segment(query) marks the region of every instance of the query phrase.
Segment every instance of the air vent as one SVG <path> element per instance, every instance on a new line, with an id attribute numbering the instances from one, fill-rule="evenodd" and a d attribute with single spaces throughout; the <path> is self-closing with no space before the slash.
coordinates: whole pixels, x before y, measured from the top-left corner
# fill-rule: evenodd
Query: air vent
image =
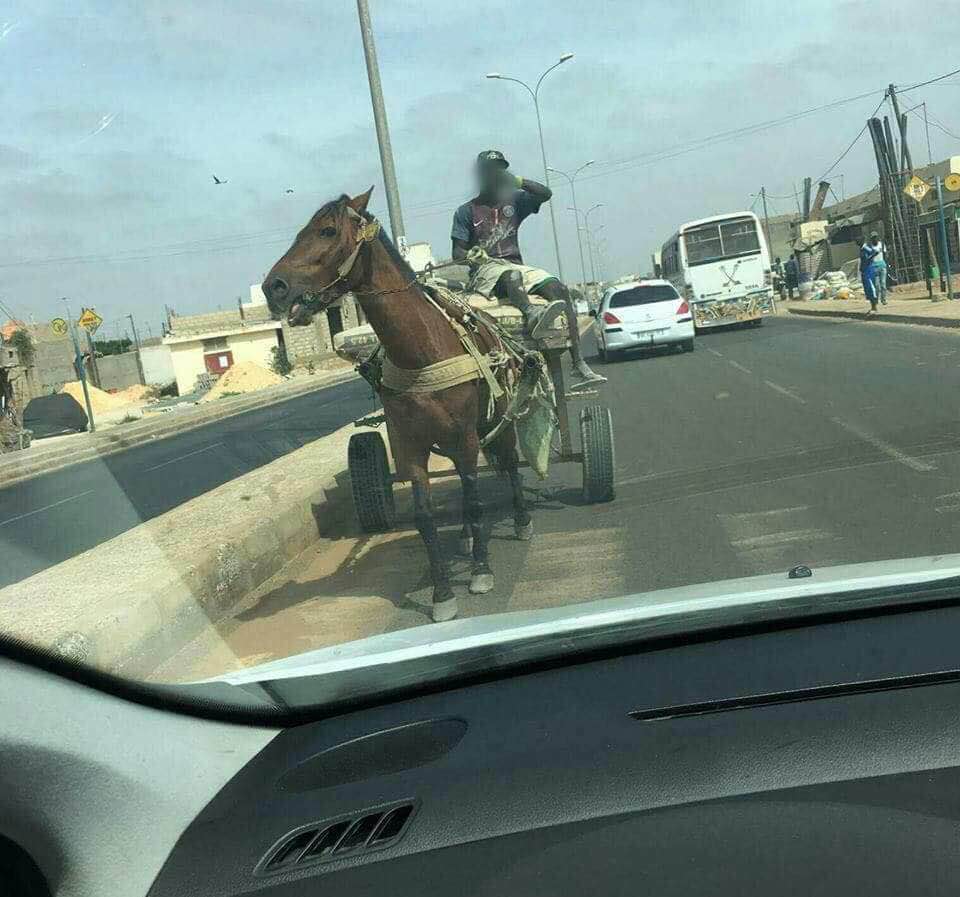
<path id="1" fill-rule="evenodd" d="M 315 824 L 288 834 L 267 855 L 257 866 L 255 874 L 268 874 L 358 855 L 389 847 L 403 837 L 416 806 L 411 802 L 401 804 L 367 810 L 346 817 Z"/>

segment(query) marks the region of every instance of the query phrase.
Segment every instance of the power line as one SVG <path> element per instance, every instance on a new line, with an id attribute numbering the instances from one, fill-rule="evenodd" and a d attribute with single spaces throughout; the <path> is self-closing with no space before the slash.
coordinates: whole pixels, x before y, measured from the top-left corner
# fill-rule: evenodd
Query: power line
<path id="1" fill-rule="evenodd" d="M 960 69 L 958 69 L 933 78 L 907 87 L 901 87 L 897 88 L 901 93 L 919 88 L 931 84 L 942 81 L 954 75 L 960 74 Z"/>

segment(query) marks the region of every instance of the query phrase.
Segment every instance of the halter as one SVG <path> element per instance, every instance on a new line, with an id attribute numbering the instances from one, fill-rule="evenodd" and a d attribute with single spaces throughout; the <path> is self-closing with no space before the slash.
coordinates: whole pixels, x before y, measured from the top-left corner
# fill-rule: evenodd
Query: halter
<path id="1" fill-rule="evenodd" d="M 362 222 L 357 230 L 355 247 L 343 262 L 338 266 L 337 275 L 333 280 L 316 292 L 322 294 L 344 280 L 352 272 L 359 255 L 365 244 L 373 242 L 379 235 L 381 225 L 376 218 L 365 219 L 351 207 L 347 205 L 346 209 L 349 216 Z"/>

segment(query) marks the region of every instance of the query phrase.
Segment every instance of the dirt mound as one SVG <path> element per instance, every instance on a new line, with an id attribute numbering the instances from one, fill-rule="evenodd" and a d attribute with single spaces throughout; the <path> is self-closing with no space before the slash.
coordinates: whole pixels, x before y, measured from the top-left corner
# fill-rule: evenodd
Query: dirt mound
<path id="1" fill-rule="evenodd" d="M 283 378 L 269 370 L 251 361 L 246 361 L 231 366 L 217 381 L 213 387 L 200 401 L 205 402 L 218 399 L 226 395 L 235 393 L 240 394 L 251 393 L 282 382 Z"/>
<path id="2" fill-rule="evenodd" d="M 90 401 L 94 414 L 110 412 L 127 406 L 130 402 L 103 391 L 88 383 Z M 67 393 L 77 401 L 81 407 L 86 408 L 82 383 L 78 381 L 71 381 L 63 385 L 62 392 Z"/>
<path id="3" fill-rule="evenodd" d="M 112 396 L 127 405 L 134 404 L 140 405 L 156 399 L 158 394 L 158 390 L 155 386 L 149 385 L 141 385 L 137 384 L 118 391 Z"/>

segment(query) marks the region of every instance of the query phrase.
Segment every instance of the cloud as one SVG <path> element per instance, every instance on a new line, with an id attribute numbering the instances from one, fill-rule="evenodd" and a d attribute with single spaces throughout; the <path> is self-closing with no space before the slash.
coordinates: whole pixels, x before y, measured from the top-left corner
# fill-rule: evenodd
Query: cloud
<path id="1" fill-rule="evenodd" d="M 10 145 L 0 144 L 0 172 L 7 170 L 24 170 L 33 167 L 36 163 L 36 156 L 29 152 Z"/>

